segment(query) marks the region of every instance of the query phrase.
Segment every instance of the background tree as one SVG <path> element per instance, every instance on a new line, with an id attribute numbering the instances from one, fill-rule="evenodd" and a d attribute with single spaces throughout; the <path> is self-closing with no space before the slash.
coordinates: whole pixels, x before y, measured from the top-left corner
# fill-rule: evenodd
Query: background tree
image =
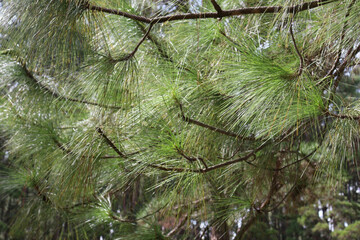
<path id="1" fill-rule="evenodd" d="M 300 237 L 316 239 L 358 237 L 359 216 L 351 213 L 358 210 L 358 171 L 360 107 L 357 90 L 357 67 L 359 50 L 359 2 L 352 0 L 320 0 L 311 2 L 287 0 L 251 1 L 188 1 L 38 0 L 6 0 L 3 7 L 1 49 L 1 127 L 5 134 L 8 159 L 3 164 L 1 195 L 8 199 L 21 199 L 16 217 L 7 233 L 14 238 L 76 238 L 165 239 L 169 238 L 186 239 L 296 239 Z M 341 193 L 346 199 L 336 195 L 334 189 L 344 183 L 346 187 Z M 265 229 L 261 235 L 256 228 Z"/>

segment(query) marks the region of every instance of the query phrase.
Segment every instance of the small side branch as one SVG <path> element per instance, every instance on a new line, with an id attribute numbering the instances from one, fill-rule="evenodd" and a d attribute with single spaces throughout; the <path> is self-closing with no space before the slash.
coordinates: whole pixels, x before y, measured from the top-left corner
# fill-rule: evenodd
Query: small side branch
<path id="1" fill-rule="evenodd" d="M 119 10 L 102 7 L 93 5 L 89 5 L 87 6 L 86 6 L 89 10 L 101 12 L 122 16 L 127 18 L 143 22 L 148 23 L 152 22 L 150 21 L 152 20 L 146 17 L 136 15 L 125 12 Z"/>
<path id="2" fill-rule="evenodd" d="M 356 55 L 356 54 L 360 52 L 360 43 L 353 51 L 349 51 L 346 57 L 345 58 L 344 62 L 341 64 L 336 72 L 336 76 L 340 76 L 340 74 L 344 71 L 348 64 Z"/>
<path id="3" fill-rule="evenodd" d="M 331 93 L 329 100 L 329 104 L 333 99 L 334 95 L 336 92 L 338 87 L 341 80 L 341 76 L 340 76 L 348 65 L 351 60 L 356 56 L 356 54 L 360 52 L 360 44 L 353 50 L 351 47 L 348 51 L 344 59 L 343 63 L 339 66 L 338 70 L 334 73 L 333 74 L 334 77 L 336 77 L 335 80 L 334 84 L 331 90 L 332 95 Z"/>
<path id="4" fill-rule="evenodd" d="M 360 116 L 353 116 L 340 114 L 336 114 L 329 112 L 326 113 L 326 114 L 332 117 L 338 118 L 341 119 L 345 119 L 356 120 L 360 120 Z"/>
<path id="5" fill-rule="evenodd" d="M 200 161 L 204 166 L 206 170 L 208 167 L 203 158 L 199 157 L 195 157 L 187 156 L 182 150 L 177 147 L 176 148 L 176 149 L 179 154 L 180 155 L 186 159 L 190 162 Z"/>
<path id="6" fill-rule="evenodd" d="M 254 150 L 250 153 L 242 157 L 235 159 L 231 161 L 228 161 L 211 166 L 206 168 L 194 169 L 184 168 L 170 167 L 159 165 L 153 164 L 149 164 L 150 167 L 165 171 L 174 172 L 185 172 L 204 173 L 209 172 L 218 169 L 234 164 L 245 161 L 250 158 L 252 157 L 253 159 L 257 158 L 255 154 L 266 146 L 266 144 L 261 145 L 261 146 Z"/>
<path id="7" fill-rule="evenodd" d="M 261 167 L 251 162 L 247 161 L 244 161 L 248 164 L 256 168 L 263 169 L 271 171 L 282 171 L 282 170 L 294 165 L 295 165 L 305 160 L 306 160 L 317 151 L 319 147 L 317 147 L 311 152 L 307 155 L 293 162 L 283 166 L 279 168 L 271 168 Z"/>
<path id="8" fill-rule="evenodd" d="M 296 41 L 294 35 L 292 26 L 293 24 L 293 18 L 295 17 L 292 17 L 290 23 L 290 25 L 289 29 L 290 35 L 292 39 L 294 47 L 298 56 L 299 56 L 300 61 L 300 65 L 297 73 L 297 76 L 300 76 L 302 74 L 304 66 L 304 61 L 303 57 L 300 52 L 296 43 Z"/>
<path id="9" fill-rule="evenodd" d="M 58 99 L 61 100 L 74 102 L 101 107 L 105 108 L 114 109 L 121 109 L 121 107 L 114 106 L 110 106 L 94 102 L 92 102 L 84 100 L 77 99 L 61 95 L 48 87 L 43 85 L 34 75 L 31 71 L 27 68 L 25 63 L 20 62 L 21 65 L 27 77 L 30 79 L 38 86 L 43 90 L 46 92 L 50 93 L 53 97 Z"/>
<path id="10" fill-rule="evenodd" d="M 262 203 L 258 209 L 254 206 L 252 207 L 256 210 L 255 212 L 248 220 L 244 225 L 243 224 L 239 230 L 238 230 L 234 239 L 237 240 L 241 240 L 243 237 L 245 233 L 254 223 L 258 217 L 262 214 L 264 209 L 271 203 L 271 199 L 273 196 L 280 188 L 278 184 L 278 180 L 279 172 L 274 172 L 272 179 L 272 180 L 269 191 L 265 199 Z M 277 160 L 276 164 L 278 169 L 279 168 L 281 163 L 280 160 Z"/>
<path id="11" fill-rule="evenodd" d="M 211 2 L 215 10 L 216 10 L 220 15 L 223 11 L 216 1 L 217 0 L 211 0 Z"/>
<path id="12" fill-rule="evenodd" d="M 135 48 L 130 54 L 123 58 L 118 61 L 124 61 L 128 60 L 134 56 L 138 49 L 145 40 L 148 37 L 151 30 L 154 24 L 153 20 L 150 24 L 148 29 L 142 38 L 138 43 Z"/>
<path id="13" fill-rule="evenodd" d="M 37 195 L 41 198 L 43 202 L 47 203 L 51 203 L 51 201 L 48 196 L 44 193 L 43 192 L 37 184 L 36 185 L 35 183 L 34 188 L 36 191 Z"/>
<path id="14" fill-rule="evenodd" d="M 114 144 L 106 135 L 99 126 L 98 128 L 97 126 L 96 130 L 99 134 L 112 149 L 117 153 L 120 157 L 127 158 L 127 155 L 121 152 Z"/>
<path id="15" fill-rule="evenodd" d="M 266 212 L 270 212 L 274 210 L 280 206 L 288 197 L 293 191 L 295 188 L 297 184 L 296 182 L 291 188 L 278 203 L 275 204 L 271 209 L 267 209 Z"/>
<path id="16" fill-rule="evenodd" d="M 342 30 L 341 34 L 338 48 L 338 52 L 335 60 L 332 67 L 328 72 L 325 77 L 325 78 L 332 74 L 336 68 L 340 60 L 343 43 L 345 36 L 346 30 L 348 23 L 348 19 L 347 19 L 350 14 L 352 7 L 356 1 L 357 0 L 352 0 L 352 1 L 349 5 L 347 11 L 345 15 L 345 21 Z"/>
<path id="17" fill-rule="evenodd" d="M 252 137 L 245 137 L 237 134 L 233 132 L 227 131 L 220 128 L 215 127 L 204 123 L 193 119 L 185 116 L 182 105 L 177 99 L 177 102 L 180 108 L 181 114 L 182 119 L 187 122 L 193 124 L 197 125 L 201 127 L 205 128 L 218 133 L 229 136 L 234 137 L 240 140 L 248 140 L 253 141 L 256 139 Z"/>
<path id="18" fill-rule="evenodd" d="M 69 155 L 75 155 L 72 151 L 65 147 L 64 146 L 64 145 L 59 142 L 56 138 L 53 138 L 53 140 L 57 147 L 65 153 Z"/>
<path id="19" fill-rule="evenodd" d="M 185 214 L 182 218 L 181 222 L 180 220 L 179 223 L 169 232 L 168 233 L 167 235 L 166 233 L 166 237 L 170 237 L 172 236 L 181 229 L 188 219 L 189 215 L 187 214 Z"/>

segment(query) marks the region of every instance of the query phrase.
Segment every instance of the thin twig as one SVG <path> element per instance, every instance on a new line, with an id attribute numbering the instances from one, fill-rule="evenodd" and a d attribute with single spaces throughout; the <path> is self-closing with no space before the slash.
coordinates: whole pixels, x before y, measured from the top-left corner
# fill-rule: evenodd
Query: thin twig
<path id="1" fill-rule="evenodd" d="M 345 36 L 346 30 L 348 23 L 348 19 L 347 19 L 350 14 L 351 9 L 354 4 L 356 1 L 357 0 L 352 0 L 352 1 L 349 5 L 347 9 L 347 11 L 345 15 L 345 21 L 342 30 L 338 47 L 338 53 L 335 61 L 334 62 L 332 67 L 328 72 L 324 78 L 328 77 L 329 76 L 333 73 L 337 66 L 340 60 L 342 48 L 343 47 L 343 43 Z"/>
<path id="2" fill-rule="evenodd" d="M 52 138 L 52 139 L 58 148 L 67 154 L 71 155 L 75 155 L 72 151 L 65 147 L 64 146 L 64 145 L 59 142 L 56 138 Z"/>
<path id="3" fill-rule="evenodd" d="M 39 186 L 36 184 L 35 183 L 34 188 L 36 191 L 38 196 L 41 197 L 42 201 L 44 201 L 46 203 L 52 203 L 48 196 L 40 190 Z"/>
<path id="4" fill-rule="evenodd" d="M 340 65 L 338 69 L 333 75 L 335 77 L 335 81 L 330 93 L 330 96 L 328 101 L 328 105 L 329 107 L 330 103 L 333 99 L 338 87 L 341 80 L 341 74 L 343 73 L 349 62 L 350 61 L 356 56 L 356 54 L 360 52 L 360 43 L 353 51 L 353 48 L 350 48 L 347 53 L 342 64 Z"/>
<path id="5" fill-rule="evenodd" d="M 236 133 L 224 130 L 220 128 L 215 127 L 204 123 L 193 119 L 185 116 L 182 105 L 178 100 L 176 100 L 179 106 L 181 114 L 182 119 L 187 122 L 193 124 L 197 125 L 201 127 L 206 128 L 212 131 L 225 135 L 237 138 L 238 139 L 246 140 L 250 140 L 252 141 L 256 139 L 253 137 L 245 137 L 241 135 L 236 134 Z"/>
<path id="6" fill-rule="evenodd" d="M 272 171 L 282 171 L 282 170 L 305 160 L 312 155 L 317 151 L 319 147 L 317 147 L 311 152 L 307 155 L 300 159 L 289 164 L 282 166 L 284 167 L 278 168 L 273 168 L 261 167 L 251 162 L 247 161 L 244 161 L 248 164 L 256 168 Z"/>
<path id="7" fill-rule="evenodd" d="M 204 166 L 205 168 L 209 168 L 208 167 L 203 158 L 199 157 L 195 157 L 187 156 L 180 148 L 176 147 L 177 152 L 183 157 L 189 161 L 192 162 L 196 161 L 200 161 Z"/>
<path id="8" fill-rule="evenodd" d="M 292 25 L 293 25 L 293 20 L 294 16 L 293 16 L 290 21 L 290 25 L 289 30 L 291 38 L 292 38 L 293 44 L 297 54 L 298 55 L 300 60 L 300 64 L 298 69 L 297 76 L 300 76 L 302 74 L 304 66 L 304 61 L 303 57 L 300 52 L 296 43 L 295 37 L 294 37 Z"/>
<path id="9" fill-rule="evenodd" d="M 66 101 L 76 102 L 84 104 L 96 106 L 105 108 L 116 109 L 121 109 L 121 107 L 114 106 L 110 106 L 94 102 L 91 102 L 84 100 L 77 99 L 61 95 L 48 87 L 42 84 L 33 74 L 27 67 L 25 63 L 20 62 L 21 65 L 27 77 L 30 79 L 44 91 L 49 93 L 55 98 Z"/>
<path id="10" fill-rule="evenodd" d="M 254 215 L 252 215 L 248 221 L 244 224 L 241 227 L 237 232 L 235 238 L 233 239 L 237 240 L 241 240 L 243 237 L 245 233 L 253 224 L 258 217 L 262 214 L 263 214 L 263 210 L 271 203 L 271 199 L 274 194 L 280 189 L 278 185 L 278 180 L 279 172 L 274 172 L 272 179 L 272 180 L 269 191 L 265 199 L 262 203 L 258 209 L 254 206 L 252 207 L 256 210 Z M 281 163 L 279 158 L 276 163 L 277 167 L 278 168 L 279 168 Z"/>
<path id="11" fill-rule="evenodd" d="M 150 24 L 148 29 L 136 46 L 132 52 L 128 55 L 123 58 L 122 58 L 118 61 L 124 61 L 128 60 L 134 56 L 138 49 L 145 40 L 147 38 L 148 38 L 150 32 L 154 24 L 153 20 Z"/>
<path id="12" fill-rule="evenodd" d="M 256 158 L 256 153 L 260 150 L 266 146 L 266 144 L 264 144 L 254 150 L 250 153 L 242 157 L 235 159 L 231 161 L 228 161 L 218 164 L 205 168 L 195 169 L 184 168 L 172 167 L 162 166 L 164 165 L 149 164 L 150 167 L 165 171 L 174 172 L 187 172 L 200 173 L 204 173 L 208 172 L 224 167 L 237 163 L 245 161 L 251 157 Z"/>
<path id="13" fill-rule="evenodd" d="M 353 59 L 356 55 L 356 54 L 360 52 L 360 43 L 354 50 L 350 52 L 350 50 L 348 53 L 344 60 L 344 61 L 339 67 L 335 74 L 336 76 L 340 76 L 340 75 L 345 69 L 351 59 Z M 338 83 L 336 86 L 337 87 Z"/>
<path id="14" fill-rule="evenodd" d="M 271 209 L 266 209 L 266 212 L 270 212 L 274 210 L 282 204 L 292 192 L 295 188 L 297 184 L 297 181 L 291 188 L 279 202 L 274 205 Z"/>
<path id="15" fill-rule="evenodd" d="M 96 130 L 100 135 L 100 136 L 104 138 L 105 142 L 117 153 L 120 157 L 127 158 L 127 155 L 121 152 L 114 144 L 105 134 L 100 127 L 97 127 Z"/>
<path id="16" fill-rule="evenodd" d="M 347 119 L 356 120 L 360 120 L 360 116 L 354 116 L 339 114 L 335 114 L 330 112 L 326 112 L 326 114 L 332 117 L 338 118 L 341 119 Z"/>
<path id="17" fill-rule="evenodd" d="M 211 0 L 211 2 L 215 10 L 219 13 L 223 12 L 223 11 L 216 1 L 217 0 Z"/>
<path id="18" fill-rule="evenodd" d="M 166 60 L 172 63 L 174 62 L 173 60 L 164 49 L 160 42 L 149 33 L 148 35 L 147 33 L 147 37 L 156 47 L 161 56 Z M 138 27 L 140 28 L 144 35 L 145 33 L 146 35 L 147 31 L 146 28 L 142 25 L 144 24 L 140 22 L 137 22 Z"/>
<path id="19" fill-rule="evenodd" d="M 166 236 L 166 237 L 170 237 L 174 235 L 175 233 L 181 229 L 181 228 L 186 222 L 189 216 L 190 215 L 186 214 L 185 215 L 181 221 L 179 221 L 179 222 Z"/>
<path id="20" fill-rule="evenodd" d="M 94 11 L 102 12 L 111 14 L 116 15 L 122 16 L 127 18 L 142 22 L 149 23 L 151 22 L 151 19 L 146 17 L 140 16 L 139 16 L 125 12 L 119 10 L 102 7 L 88 4 L 86 7 L 88 9 Z"/>
<path id="21" fill-rule="evenodd" d="M 241 47 L 238 43 L 227 35 L 223 30 L 219 30 L 220 34 L 221 34 L 229 41 L 235 45 L 239 47 Z"/>
<path id="22" fill-rule="evenodd" d="M 160 42 L 154 37 L 149 33 L 148 32 L 147 37 L 156 47 L 161 57 L 167 61 L 171 63 L 175 63 L 175 62 L 172 57 L 168 54 Z M 194 74 L 194 72 L 189 68 L 185 66 L 181 67 L 177 64 L 176 67 L 181 70 L 184 70 L 190 73 Z M 143 26 L 141 22 L 137 22 L 137 24 L 143 33 L 146 34 L 147 32 L 146 28 Z"/>

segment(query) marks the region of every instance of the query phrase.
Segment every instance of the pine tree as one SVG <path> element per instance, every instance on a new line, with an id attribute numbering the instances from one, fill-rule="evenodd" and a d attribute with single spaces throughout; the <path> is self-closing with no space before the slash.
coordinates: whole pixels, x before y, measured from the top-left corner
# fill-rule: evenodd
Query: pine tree
<path id="1" fill-rule="evenodd" d="M 359 64 L 360 2 L 353 0 L 319 0 L 310 2 L 287 0 L 245 1 L 212 0 L 208 1 L 68 0 L 5 0 L 2 9 L 0 74 L 1 78 L 1 130 L 5 132 L 6 144 L 10 159 L 3 171 L 1 191 L 2 195 L 19 193 L 22 199 L 19 210 L 10 232 L 14 239 L 57 238 L 157 239 L 238 239 L 257 234 L 249 229 L 280 206 L 290 209 L 307 195 L 307 190 L 319 182 L 338 183 L 345 165 L 358 169 L 360 104 L 356 91 L 348 92 L 357 88 L 356 78 L 349 80 L 350 72 Z M 268 239 L 274 238 L 274 232 L 268 231 Z"/>

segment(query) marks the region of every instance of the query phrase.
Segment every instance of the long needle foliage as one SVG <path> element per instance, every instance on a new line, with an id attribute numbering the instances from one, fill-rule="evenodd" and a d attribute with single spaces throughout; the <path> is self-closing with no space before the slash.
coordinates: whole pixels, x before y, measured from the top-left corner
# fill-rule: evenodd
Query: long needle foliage
<path id="1" fill-rule="evenodd" d="M 256 219 L 280 206 L 290 206 L 313 182 L 336 178 L 345 164 L 358 164 L 360 106 L 358 98 L 344 96 L 344 79 L 359 62 L 360 1 L 350 0 L 321 0 L 312 2 L 287 0 L 247 1 L 214 0 L 192 1 L 84 0 L 4 0 L 1 17 L 0 89 L 1 93 L 0 126 L 6 137 L 6 146 L 10 159 L 2 176 L 1 194 L 9 194 L 26 188 L 26 198 L 11 229 L 14 237 L 26 235 L 29 240 L 42 236 L 49 238 L 92 238 L 105 229 L 111 238 L 128 239 L 167 239 L 191 236 L 191 223 L 198 221 L 208 224 L 217 239 L 242 239 Z"/>

